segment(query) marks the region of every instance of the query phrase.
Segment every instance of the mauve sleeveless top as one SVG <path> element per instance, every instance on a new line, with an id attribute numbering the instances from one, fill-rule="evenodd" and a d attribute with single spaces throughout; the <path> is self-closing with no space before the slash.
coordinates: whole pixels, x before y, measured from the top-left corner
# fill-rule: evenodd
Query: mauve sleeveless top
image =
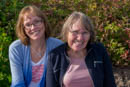
<path id="1" fill-rule="evenodd" d="M 85 62 L 84 58 L 70 58 L 71 62 L 70 60 L 70 67 L 69 65 L 68 69 L 65 74 L 63 80 L 63 87 L 94 87 L 92 79 L 88 71 L 88 69 Z"/>

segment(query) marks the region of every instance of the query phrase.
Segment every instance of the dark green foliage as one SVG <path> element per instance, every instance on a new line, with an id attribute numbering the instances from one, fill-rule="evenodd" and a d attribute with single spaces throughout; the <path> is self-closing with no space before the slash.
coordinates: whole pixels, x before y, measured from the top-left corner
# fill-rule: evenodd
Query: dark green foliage
<path id="1" fill-rule="evenodd" d="M 74 11 L 80 11 L 91 17 L 95 26 L 95 29 L 97 33 L 97 40 L 101 42 L 103 42 L 107 49 L 112 61 L 113 65 L 120 65 L 118 66 L 130 65 L 130 4 L 129 6 L 130 0 L 1 0 L 0 5 L 0 67 L 0 87 L 9 87 L 9 86 L 11 82 L 11 77 L 9 65 L 8 52 L 8 48 L 12 41 L 16 40 L 17 39 L 15 33 L 15 25 L 17 20 L 18 14 L 22 7 L 29 4 L 34 4 L 44 10 L 44 12 L 47 16 L 52 27 L 52 36 L 57 37 L 59 38 L 60 32 L 62 28 L 62 26 L 67 17 Z"/>
<path id="2" fill-rule="evenodd" d="M 9 85 L 11 82 L 11 78 L 9 65 L 8 52 L 8 48 L 11 42 L 15 40 L 16 39 L 15 34 L 14 27 L 16 23 L 16 19 L 18 14 L 19 9 L 23 6 L 21 2 L 17 2 L 17 0 L 3 0 L 2 2 L 1 0 L 0 7 L 0 67 L 1 65 L 0 70 L 0 87 L 9 87 Z"/>

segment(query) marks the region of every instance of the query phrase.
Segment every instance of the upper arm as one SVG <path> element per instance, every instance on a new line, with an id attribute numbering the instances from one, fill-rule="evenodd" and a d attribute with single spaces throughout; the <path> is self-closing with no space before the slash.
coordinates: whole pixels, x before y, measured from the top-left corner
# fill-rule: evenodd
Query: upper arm
<path id="1" fill-rule="evenodd" d="M 105 51 L 103 51 L 103 55 L 104 69 L 104 87 L 116 87 L 116 86 L 113 73 L 112 68 L 112 64 L 107 52 L 106 48 L 102 49 Z"/>
<path id="2" fill-rule="evenodd" d="M 23 73 L 22 61 L 22 57 L 21 59 L 22 55 L 21 52 L 22 54 L 21 49 L 17 49 L 17 48 L 11 45 L 9 48 L 9 55 L 10 65 L 11 71 L 12 81 L 12 85 L 10 86 L 15 87 L 20 87 L 18 86 L 23 87 L 25 87 Z"/>
<path id="3" fill-rule="evenodd" d="M 56 81 L 54 77 L 53 68 L 52 60 L 51 59 L 51 55 L 49 55 L 48 59 L 47 68 L 46 81 L 46 87 L 56 87 Z"/>

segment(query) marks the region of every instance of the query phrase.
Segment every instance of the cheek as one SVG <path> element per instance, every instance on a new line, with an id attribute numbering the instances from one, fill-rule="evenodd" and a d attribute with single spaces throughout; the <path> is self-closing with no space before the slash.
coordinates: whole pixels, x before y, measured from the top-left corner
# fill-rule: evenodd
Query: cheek
<path id="1" fill-rule="evenodd" d="M 86 40 L 89 40 L 90 39 L 90 35 L 89 34 L 86 38 Z"/>
<path id="2" fill-rule="evenodd" d="M 67 37 L 67 42 L 71 44 L 72 44 L 72 43 L 75 38 L 71 35 L 69 34 L 65 37 Z"/>
<path id="3" fill-rule="evenodd" d="M 29 32 L 29 31 L 24 30 L 24 32 L 27 36 Z"/>
<path id="4" fill-rule="evenodd" d="M 86 43 L 88 43 L 90 39 L 90 35 L 86 36 L 85 39 Z"/>
<path id="5" fill-rule="evenodd" d="M 45 26 L 46 25 L 42 24 L 36 28 L 39 30 L 42 30 L 42 32 L 45 32 Z"/>

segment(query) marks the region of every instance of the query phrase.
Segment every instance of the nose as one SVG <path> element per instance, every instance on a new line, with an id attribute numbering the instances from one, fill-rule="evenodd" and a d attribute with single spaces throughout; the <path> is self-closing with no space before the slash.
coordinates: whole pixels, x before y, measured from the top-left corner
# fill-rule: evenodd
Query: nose
<path id="1" fill-rule="evenodd" d="M 30 28 L 32 30 L 36 27 L 32 24 Z"/>
<path id="2" fill-rule="evenodd" d="M 77 39 L 79 40 L 83 40 L 83 33 L 82 35 L 81 33 L 77 35 Z"/>

